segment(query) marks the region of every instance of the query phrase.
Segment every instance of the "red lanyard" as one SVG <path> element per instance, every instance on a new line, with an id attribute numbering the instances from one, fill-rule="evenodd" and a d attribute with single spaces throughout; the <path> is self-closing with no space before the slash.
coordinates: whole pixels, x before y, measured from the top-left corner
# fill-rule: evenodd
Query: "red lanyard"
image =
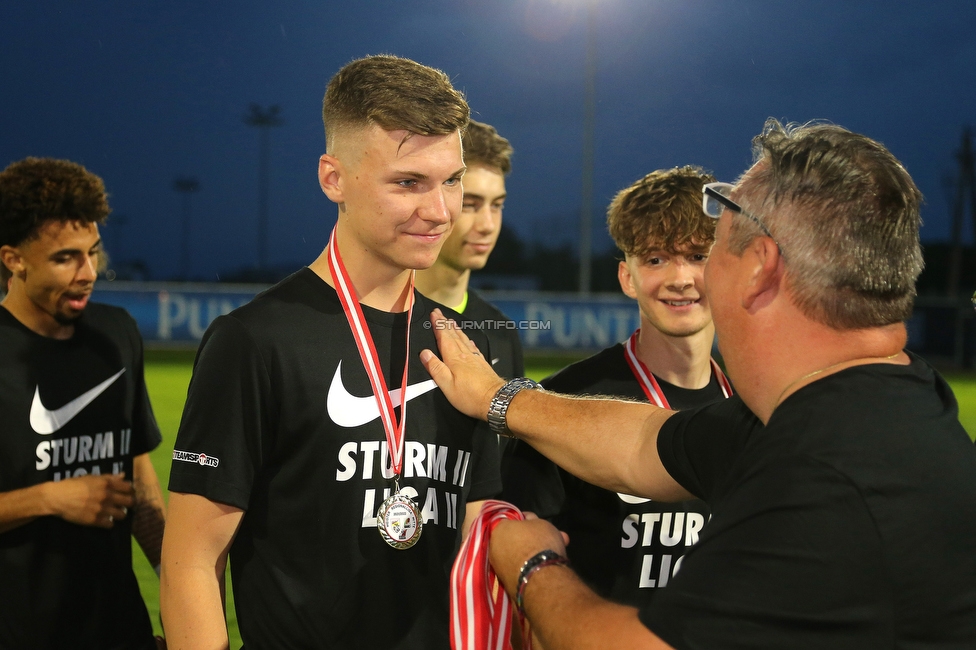
<path id="1" fill-rule="evenodd" d="M 637 329 L 624 345 L 626 359 L 635 377 L 642 388 L 649 402 L 653 403 L 662 408 L 669 409 L 671 408 L 655 377 L 641 360 L 636 356 L 636 347 L 640 329 Z M 724 396 L 728 399 L 733 393 L 731 385 L 727 378 L 714 359 L 710 359 L 712 370 L 716 376 Z"/>
<path id="2" fill-rule="evenodd" d="M 336 233 L 337 225 L 332 232 L 329 244 L 329 269 L 341 304 L 357 345 L 362 362 L 370 381 L 383 424 L 390 452 L 393 472 L 397 478 L 401 475 L 407 400 L 402 398 L 399 423 L 396 422 L 394 407 L 385 381 L 372 337 L 367 325 L 353 285 L 344 266 L 337 244 Z M 401 393 L 405 392 L 407 385 L 407 374 L 410 356 L 409 340 L 412 311 L 414 300 L 414 274 L 411 272 L 407 302 L 406 351 L 401 388 Z"/>
<path id="3" fill-rule="evenodd" d="M 451 618 L 449 626 L 452 650 L 511 650 L 510 636 L 512 621 L 512 604 L 488 561 L 488 552 L 490 536 L 497 524 L 504 520 L 523 520 L 523 515 L 516 507 L 503 501 L 487 500 L 469 530 L 468 536 L 462 543 L 453 565 L 450 584 L 450 600 Z M 524 650 L 532 650 L 530 644 L 523 644 Z"/>

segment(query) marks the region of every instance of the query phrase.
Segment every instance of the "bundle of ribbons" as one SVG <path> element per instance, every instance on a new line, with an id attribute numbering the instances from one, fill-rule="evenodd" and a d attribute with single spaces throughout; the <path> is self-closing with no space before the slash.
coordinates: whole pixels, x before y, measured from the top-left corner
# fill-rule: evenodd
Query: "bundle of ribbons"
<path id="1" fill-rule="evenodd" d="M 511 504 L 496 500 L 488 500 L 473 523 L 467 538 L 461 547 L 452 569 L 450 598 L 451 610 L 450 630 L 452 650 L 510 650 L 513 605 L 489 563 L 488 554 L 490 536 L 495 527 L 503 520 L 522 520 L 523 516 L 520 510 Z"/>

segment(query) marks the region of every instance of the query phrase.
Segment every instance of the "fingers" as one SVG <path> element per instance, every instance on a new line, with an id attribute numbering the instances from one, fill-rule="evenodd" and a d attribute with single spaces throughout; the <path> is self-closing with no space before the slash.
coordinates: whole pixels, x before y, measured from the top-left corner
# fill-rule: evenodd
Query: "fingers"
<path id="1" fill-rule="evenodd" d="M 420 358 L 422 363 L 436 383 L 440 386 L 442 381 L 446 381 L 449 377 L 444 375 L 450 371 L 447 367 L 430 349 L 425 349 L 420 352 Z"/>
<path id="2" fill-rule="evenodd" d="M 124 475 L 91 475 L 83 477 L 88 486 L 88 505 L 80 504 L 80 508 L 89 510 L 89 515 L 81 514 L 79 523 L 87 523 L 104 528 L 111 528 L 118 522 L 125 519 L 128 514 L 129 508 L 135 503 L 135 491 L 132 483 L 124 479 Z M 88 523 L 84 520 L 89 517 Z"/>
<path id="3" fill-rule="evenodd" d="M 105 500 L 109 505 L 127 508 L 133 505 L 135 501 L 134 493 L 127 491 L 122 492 L 118 491 L 109 490 Z"/>
<path id="4" fill-rule="evenodd" d="M 110 529 L 116 524 L 124 520 L 127 516 L 129 511 L 126 506 L 106 505 L 101 510 L 95 518 L 93 525 L 103 528 Z"/>
<path id="5" fill-rule="evenodd" d="M 124 474 L 118 474 L 114 475 L 105 475 L 106 485 L 112 490 L 116 492 L 134 494 L 135 490 L 132 482 L 124 479 Z"/>
<path id="6" fill-rule="evenodd" d="M 464 333 L 454 322 L 446 318 L 440 310 L 435 308 L 431 314 L 431 319 L 434 326 L 435 334 L 441 354 L 446 357 L 451 356 L 455 353 L 471 353 L 473 349 L 478 354 L 477 348 Z"/>

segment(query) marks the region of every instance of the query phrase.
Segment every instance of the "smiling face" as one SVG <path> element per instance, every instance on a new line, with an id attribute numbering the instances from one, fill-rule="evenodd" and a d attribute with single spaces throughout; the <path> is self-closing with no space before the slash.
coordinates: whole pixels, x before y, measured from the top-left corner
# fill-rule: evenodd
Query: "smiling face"
<path id="1" fill-rule="evenodd" d="M 458 271 L 483 269 L 497 241 L 501 228 L 503 206 L 506 197 L 505 178 L 501 170 L 476 163 L 467 169 L 463 178 L 463 200 L 461 213 L 441 251 L 438 262 Z"/>
<path id="2" fill-rule="evenodd" d="M 386 131 L 375 125 L 338 136 L 334 152 L 321 157 L 319 173 L 322 189 L 340 208 L 338 231 L 339 248 L 345 258 L 362 257 L 371 265 L 380 264 L 395 272 L 407 269 L 424 269 L 433 264 L 461 209 L 462 190 L 460 180 L 464 170 L 459 132 L 437 136 L 421 136 L 402 131 Z"/>
<path id="3" fill-rule="evenodd" d="M 88 302 L 96 278 L 102 249 L 97 225 L 93 223 L 85 224 L 79 222 L 51 220 L 42 225 L 36 238 L 30 239 L 16 247 L 5 246 L 0 249 L 4 262 L 13 274 L 9 292 L 3 304 L 23 323 L 35 332 L 56 338 L 65 338 L 73 334 L 73 322 L 80 317 Z"/>
<path id="4" fill-rule="evenodd" d="M 699 333 L 711 324 L 711 313 L 705 291 L 704 273 L 710 246 L 682 246 L 677 251 L 653 250 L 643 260 L 628 255 L 618 266 L 618 277 L 623 293 L 637 300 L 643 320 L 647 322 L 666 336 L 685 337 Z"/>

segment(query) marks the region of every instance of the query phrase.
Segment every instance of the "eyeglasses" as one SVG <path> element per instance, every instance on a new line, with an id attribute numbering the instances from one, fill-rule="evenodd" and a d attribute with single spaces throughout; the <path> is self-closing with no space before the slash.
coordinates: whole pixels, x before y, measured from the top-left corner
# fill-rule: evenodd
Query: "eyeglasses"
<path id="1" fill-rule="evenodd" d="M 725 209 L 741 214 L 755 223 L 777 246 L 781 255 L 785 256 L 779 243 L 762 221 L 757 217 L 744 209 L 730 198 L 734 185 L 728 183 L 714 182 L 703 185 L 703 200 L 702 205 L 705 215 L 717 220 Z"/>

